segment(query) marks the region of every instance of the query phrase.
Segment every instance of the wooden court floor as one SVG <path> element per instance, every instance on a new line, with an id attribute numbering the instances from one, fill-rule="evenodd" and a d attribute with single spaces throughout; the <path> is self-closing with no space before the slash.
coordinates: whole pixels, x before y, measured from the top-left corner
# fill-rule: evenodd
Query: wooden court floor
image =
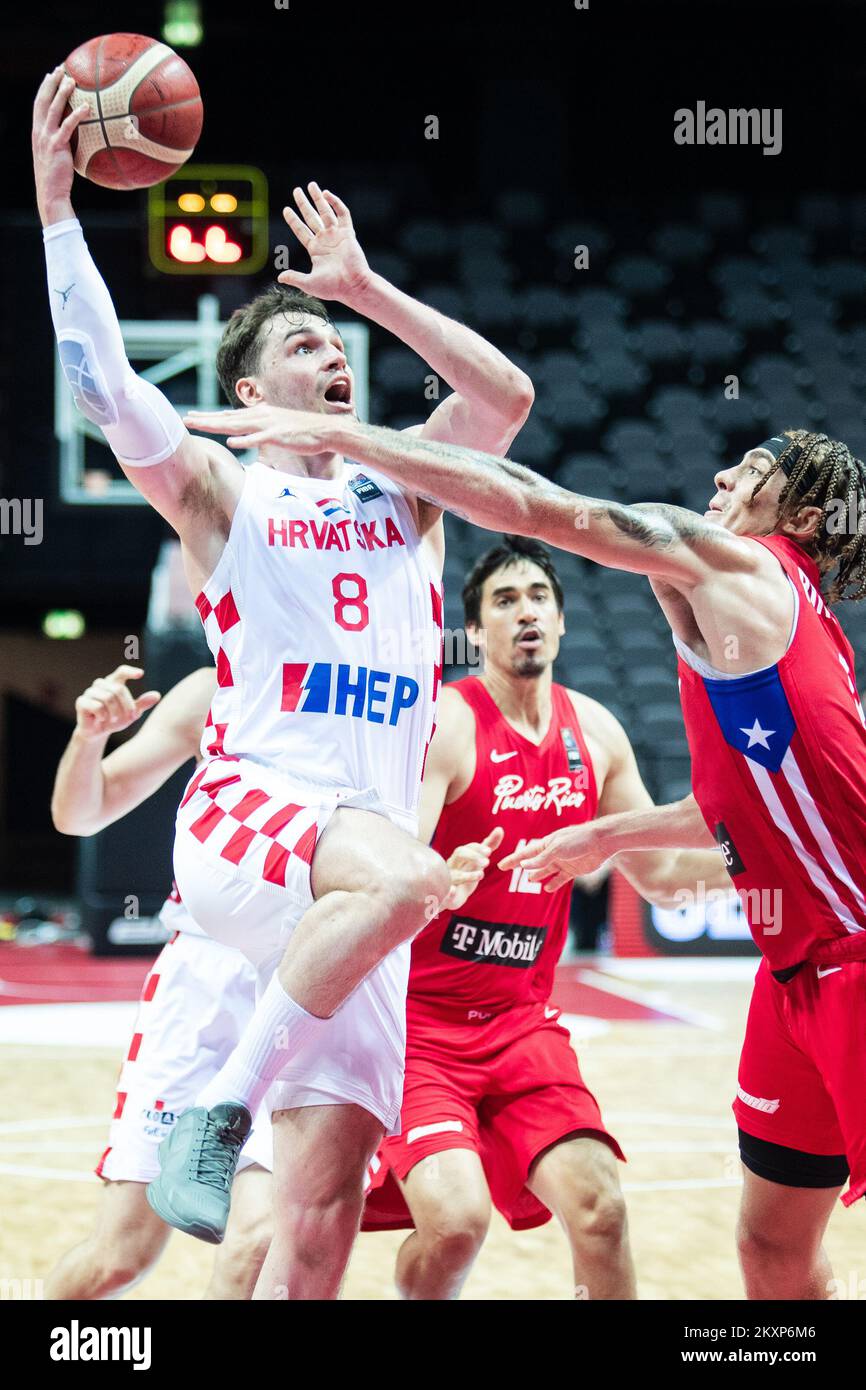
<path id="1" fill-rule="evenodd" d="M 742 1297 L 733 1237 L 740 1188 L 736 1133 L 730 1109 L 749 988 L 746 980 L 654 980 L 646 990 L 675 1008 L 694 1012 L 697 1023 L 615 1022 L 577 1044 L 584 1076 L 597 1095 L 608 1123 L 630 1158 L 622 1169 L 641 1298 L 673 1300 Z M 92 1222 L 101 1184 L 88 1173 L 105 1144 L 106 1118 L 112 1108 L 118 1057 L 106 1048 L 0 1045 L 0 1278 L 43 1278 L 62 1251 L 86 1235 Z M 479 1300 L 567 1299 L 573 1280 L 565 1238 L 555 1224 L 515 1235 L 496 1214 L 490 1233 L 462 1297 Z M 126 1297 L 168 1300 L 199 1298 L 207 1282 L 212 1249 L 176 1233 L 156 1270 Z M 351 1299 L 394 1299 L 393 1259 L 403 1236 L 398 1232 L 361 1235 L 354 1253 L 342 1296 Z M 827 1244 L 835 1275 L 845 1289 L 866 1294 L 866 1226 L 862 1204 L 847 1211 L 839 1203 L 830 1224 Z"/>

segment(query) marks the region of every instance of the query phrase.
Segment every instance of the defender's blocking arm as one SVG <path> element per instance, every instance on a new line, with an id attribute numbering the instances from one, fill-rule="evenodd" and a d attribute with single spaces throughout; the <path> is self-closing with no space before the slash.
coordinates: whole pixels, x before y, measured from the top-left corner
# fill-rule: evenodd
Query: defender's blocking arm
<path id="1" fill-rule="evenodd" d="M 519 866 L 530 870 L 530 878 L 544 882 L 548 892 L 577 876 L 591 872 L 610 860 L 646 899 L 661 907 L 678 906 L 678 894 L 700 882 L 712 890 L 733 888 L 723 860 L 692 795 L 664 806 L 652 806 L 647 793 L 647 807 L 613 812 L 587 823 L 558 831 L 544 840 L 532 842 L 499 863 L 504 870 Z"/>
<path id="2" fill-rule="evenodd" d="M 417 495 L 484 528 L 533 537 L 610 567 L 629 570 L 688 588 L 722 572 L 753 574 L 760 564 L 760 548 L 685 509 L 666 504 L 625 505 L 571 493 L 517 463 L 468 448 L 361 423 L 263 405 L 247 411 L 190 413 L 185 419 L 192 428 L 229 436 L 230 447 L 243 448 L 271 442 L 301 456 L 332 449 L 384 473 Z"/>
<path id="3" fill-rule="evenodd" d="M 516 463 L 468 448 L 433 441 L 363 424 L 341 422 L 346 453 L 413 488 L 436 504 L 488 529 L 530 536 L 606 565 L 684 584 L 698 583 L 711 571 L 749 571 L 756 566 L 755 548 L 684 508 L 660 503 L 626 505 L 572 493 Z"/>

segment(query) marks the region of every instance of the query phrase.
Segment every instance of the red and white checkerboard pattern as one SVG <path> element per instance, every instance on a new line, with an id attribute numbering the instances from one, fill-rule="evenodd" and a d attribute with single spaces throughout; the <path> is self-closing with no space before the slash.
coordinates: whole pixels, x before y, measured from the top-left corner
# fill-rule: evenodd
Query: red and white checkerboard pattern
<path id="1" fill-rule="evenodd" d="M 220 723 L 215 722 L 213 716 L 213 710 L 209 708 L 205 723 L 202 742 L 202 752 L 209 757 L 225 757 L 224 743 L 226 732 L 228 728 L 228 722 Z"/>
<path id="2" fill-rule="evenodd" d="M 181 804 L 179 821 L 188 832 L 228 864 L 243 867 L 244 877 L 256 877 L 280 887 L 290 887 L 287 876 L 302 863 L 308 867 L 311 863 L 317 837 L 318 803 L 306 805 L 272 795 L 252 783 L 249 772 L 242 777 L 229 757 L 207 763 L 193 778 Z"/>
<path id="3" fill-rule="evenodd" d="M 122 1119 L 128 1096 L 136 1087 L 135 1064 L 137 1062 L 150 1011 L 147 1007 L 154 999 L 160 980 L 163 964 L 179 934 L 175 932 L 170 941 L 161 951 L 145 980 L 140 994 L 139 1005 L 132 1036 L 126 1056 L 119 1071 L 115 1106 L 111 1119 L 116 1122 Z M 103 1152 L 95 1169 L 97 1176 L 109 1176 L 104 1170 L 114 1145 L 110 1144 Z M 164 1099 L 156 1097 L 149 1102 L 156 1111 L 164 1109 Z"/>
<path id="4" fill-rule="evenodd" d="M 218 687 L 223 688 L 232 687 L 234 683 L 231 664 L 232 656 L 241 641 L 241 619 L 230 587 L 213 605 L 202 590 L 195 601 L 205 632 L 209 647 L 215 658 Z"/>

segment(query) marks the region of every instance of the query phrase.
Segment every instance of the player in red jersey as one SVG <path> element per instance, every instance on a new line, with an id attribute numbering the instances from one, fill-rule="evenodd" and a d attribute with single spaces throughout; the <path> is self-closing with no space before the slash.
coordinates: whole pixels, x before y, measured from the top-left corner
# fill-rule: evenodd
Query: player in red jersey
<path id="1" fill-rule="evenodd" d="M 739 463 L 715 473 L 715 492 L 703 516 L 666 504 L 626 505 L 572 494 L 515 463 L 468 450 L 418 441 L 366 425 L 316 424 L 307 416 L 275 410 L 259 430 L 288 449 L 305 454 L 335 439 L 356 458 L 486 527 L 533 535 L 603 564 L 647 575 L 677 643 L 684 717 L 692 754 L 695 802 L 673 813 L 677 844 L 720 843 L 762 954 L 741 1062 L 736 1111 L 745 1176 L 738 1243 L 748 1296 L 755 1298 L 827 1298 L 831 1271 L 821 1241 L 836 1198 L 850 1173 L 846 1205 L 866 1194 L 866 1108 L 861 1079 L 866 1063 L 866 725 L 855 685 L 853 651 L 829 605 L 866 595 L 866 470 L 843 443 L 805 430 L 787 430 L 748 450 Z M 536 868 L 555 885 L 575 872 L 568 831 L 559 831 Z"/>
<path id="2" fill-rule="evenodd" d="M 615 1158 L 624 1157 L 583 1080 L 569 1036 L 549 1002 L 555 969 L 567 935 L 571 883 L 550 896 L 519 867 L 502 873 L 490 856 L 515 853 L 532 835 L 589 822 L 598 814 L 651 806 L 626 734 L 616 719 L 596 701 L 553 682 L 552 668 L 564 627 L 562 589 L 546 547 L 514 536 L 479 559 L 464 588 L 467 632 L 484 649 L 484 674 L 445 686 L 424 775 L 420 832 L 448 862 L 456 888 L 441 911 L 413 943 L 408 999 L 407 1065 L 400 1136 L 386 1141 L 375 1160 L 365 1217 L 366 1228 L 416 1226 L 397 1257 L 397 1285 L 405 1297 L 429 1299 L 457 1296 L 485 1236 L 492 1200 L 516 1230 L 541 1225 L 555 1212 L 571 1243 L 578 1297 L 633 1298 L 634 1278 Z M 716 850 L 622 856 L 616 863 L 647 899 L 670 906 L 676 891 L 702 880 L 714 887 L 728 883 L 720 853 Z"/>

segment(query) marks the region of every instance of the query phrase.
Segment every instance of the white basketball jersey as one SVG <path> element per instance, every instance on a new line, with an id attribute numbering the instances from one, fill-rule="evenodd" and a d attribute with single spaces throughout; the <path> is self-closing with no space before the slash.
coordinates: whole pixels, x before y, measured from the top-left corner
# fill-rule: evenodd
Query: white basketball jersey
<path id="1" fill-rule="evenodd" d="M 279 769 L 291 780 L 323 788 L 376 789 L 385 806 L 415 816 L 427 747 L 431 738 L 442 671 L 442 583 L 429 564 L 401 489 L 383 476 L 348 462 L 339 480 L 298 477 L 255 462 L 249 466 L 223 555 L 196 602 L 216 665 L 218 685 L 201 746 L 204 758 L 241 756 Z"/>

